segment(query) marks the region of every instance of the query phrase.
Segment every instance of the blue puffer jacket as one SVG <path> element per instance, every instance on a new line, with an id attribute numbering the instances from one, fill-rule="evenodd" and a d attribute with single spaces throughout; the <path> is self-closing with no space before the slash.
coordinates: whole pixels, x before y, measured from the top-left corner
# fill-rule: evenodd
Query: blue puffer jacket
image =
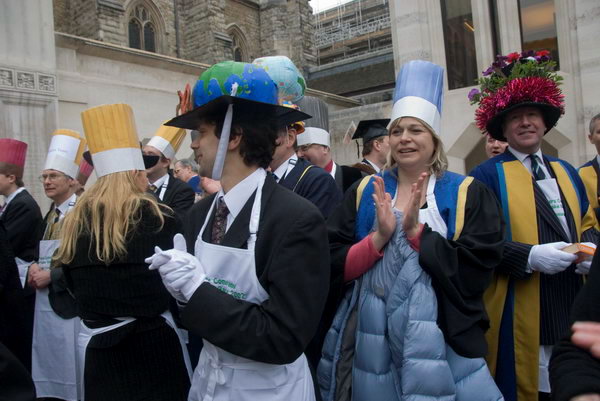
<path id="1" fill-rule="evenodd" d="M 349 386 L 351 385 L 351 400 L 356 401 L 384 400 L 389 401 L 451 400 L 464 401 L 497 401 L 503 398 L 489 372 L 483 358 L 471 359 L 459 356 L 445 343 L 443 334 L 437 325 L 437 302 L 430 278 L 419 265 L 418 254 L 410 247 L 401 228 L 401 214 L 396 212 L 397 230 L 387 247 L 381 260 L 355 283 L 342 302 L 325 340 L 322 358 L 317 371 L 317 377 L 324 401 L 349 400 Z"/>

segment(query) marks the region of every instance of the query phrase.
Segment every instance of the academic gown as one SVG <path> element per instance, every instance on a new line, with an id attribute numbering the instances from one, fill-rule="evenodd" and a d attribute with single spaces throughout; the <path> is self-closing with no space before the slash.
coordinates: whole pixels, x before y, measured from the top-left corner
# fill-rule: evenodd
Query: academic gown
<path id="1" fill-rule="evenodd" d="M 165 249 L 173 248 L 173 237 L 179 230 L 174 217 L 165 216 L 162 230 L 158 219 L 143 206 L 140 220 L 133 232 L 127 236 L 127 255 L 107 266 L 87 251 L 96 247 L 88 235 L 82 235 L 77 241 L 75 259 L 63 267 L 68 286 L 76 300 L 78 316 L 91 328 L 105 327 L 118 322 L 115 318 L 132 317 L 137 319 L 121 327 L 93 337 L 87 347 L 85 354 L 84 391 L 86 401 L 102 400 L 121 401 L 147 400 L 180 401 L 187 400 L 190 383 L 180 342 L 175 332 L 160 315 L 170 308 L 170 296 L 163 284 L 158 271 L 150 271 L 144 259 L 153 254 L 155 245 Z"/>
<path id="2" fill-rule="evenodd" d="M 583 165 L 577 170 L 584 184 L 589 203 L 595 214 L 598 222 L 600 223 L 600 204 L 599 206 L 600 188 L 599 182 L 600 176 L 600 167 L 598 163 L 598 158 L 595 157 Z M 600 224 L 595 228 L 600 230 Z"/>
<path id="3" fill-rule="evenodd" d="M 538 400 L 539 345 L 554 345 L 569 328 L 569 310 L 583 282 L 582 276 L 575 273 L 575 264 L 564 271 L 553 275 L 527 272 L 528 258 L 532 245 L 561 241 L 568 242 L 596 242 L 598 233 L 594 228 L 597 223 L 593 212 L 589 205 L 583 184 L 575 169 L 565 161 L 544 155 L 544 163 L 552 177 L 557 181 L 569 231 L 565 231 L 541 189 L 527 169 L 509 150 L 477 166 L 470 174 L 480 180 L 492 190 L 501 204 L 507 225 L 507 236 L 502 261 L 485 296 L 486 305 L 492 326 L 487 335 L 490 352 L 486 358 L 491 372 L 506 399 L 523 401 Z"/>
<path id="4" fill-rule="evenodd" d="M 42 216 L 38 205 L 30 194 L 25 190 L 17 194 L 8 205 L 0 218 L 5 227 L 12 250 L 13 255 L 27 262 L 35 260 L 38 244 L 42 234 Z M 23 312 L 13 317 L 17 319 L 14 323 L 15 327 L 24 327 L 25 331 L 17 344 L 14 343 L 9 347 L 27 369 L 31 371 L 31 353 L 35 296 L 35 289 L 26 284 L 21 290 L 24 297 Z"/>
<path id="5" fill-rule="evenodd" d="M 29 346 L 22 340 L 28 336 L 31 336 L 31 329 L 23 318 L 27 311 L 23 289 L 20 282 L 18 270 L 9 240 L 2 220 L 0 220 L 0 342 L 23 363 L 29 358 L 31 361 L 31 342 L 29 342 Z"/>
<path id="6" fill-rule="evenodd" d="M 431 277 L 438 303 L 438 324 L 444 335 L 446 342 L 460 355 L 471 358 L 482 357 L 488 352 L 484 336 L 489 324 L 482 297 L 484 292 L 491 280 L 494 268 L 500 262 L 503 246 L 503 222 L 500 208 L 493 194 L 481 183 L 454 173 L 447 172 L 435 182 L 434 193 L 438 209 L 448 229 L 446 238 L 425 224 L 421 236 L 419 256 L 419 264 Z M 352 186 L 346 193 L 342 204 L 327 221 L 333 272 L 329 306 L 337 306 L 333 301 L 339 302 L 344 290 L 343 276 L 347 254 L 352 246 L 371 232 L 376 217 L 371 196 L 373 190 L 373 177 L 367 177 Z M 387 169 L 383 174 L 386 190 L 394 198 L 396 191 L 396 175 Z"/>
<path id="7" fill-rule="evenodd" d="M 182 321 L 191 334 L 202 338 L 230 353 L 255 361 L 273 364 L 287 364 L 296 360 L 305 350 L 316 331 L 327 295 L 329 280 L 329 258 L 327 237 L 324 220 L 318 209 L 308 201 L 277 184 L 272 176 L 267 176 L 263 187 L 259 225 L 255 247 L 256 274 L 261 285 L 269 295 L 269 299 L 259 305 L 239 300 L 221 291 L 206 281 L 200 286 L 180 313 Z M 207 215 L 215 194 L 201 200 L 194 205 L 184 223 L 188 251 L 192 253 L 200 230 L 206 218 L 210 218 L 203 237 L 206 242 L 210 242 L 214 217 Z M 222 245 L 237 248 L 246 248 L 249 236 L 248 225 L 255 194 L 253 194 L 242 209 L 223 238 Z"/>
<path id="8" fill-rule="evenodd" d="M 291 190 L 314 204 L 321 212 L 326 220 L 333 210 L 342 201 L 342 193 L 336 184 L 335 180 L 323 169 L 313 165 L 303 158 L 299 158 L 295 166 L 283 179 L 279 181 L 279 184 Z"/>
<path id="9" fill-rule="evenodd" d="M 348 166 L 343 166 L 336 163 L 335 180 L 338 186 L 342 191 L 344 193 L 357 181 L 361 179 L 365 174 L 360 170 L 356 168 Z"/>
<path id="10" fill-rule="evenodd" d="M 600 359 L 593 356 L 585 349 L 578 346 L 571 342 L 571 333 L 569 332 L 554 348 L 550 365 L 550 377 L 553 396 L 555 400 L 569 400 L 578 395 L 595 393 L 600 395 Z M 588 279 L 576 299 L 573 305 L 569 324 L 576 322 L 593 322 L 600 323 L 600 254 L 595 255 Z"/>
<path id="11" fill-rule="evenodd" d="M 158 188 L 154 194 L 160 202 L 170 207 L 177 215 L 181 217 L 185 215 L 194 203 L 195 198 L 195 194 L 192 188 L 184 182 L 174 177 L 169 170 L 169 181 L 162 200 L 158 198 L 162 188 Z"/>

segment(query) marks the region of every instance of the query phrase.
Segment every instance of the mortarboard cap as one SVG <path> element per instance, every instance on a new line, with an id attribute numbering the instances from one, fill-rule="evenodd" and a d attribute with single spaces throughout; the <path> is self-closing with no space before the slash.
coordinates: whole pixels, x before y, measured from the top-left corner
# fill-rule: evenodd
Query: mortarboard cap
<path id="1" fill-rule="evenodd" d="M 391 120 L 388 119 L 377 119 L 373 120 L 366 120 L 360 121 L 351 139 L 357 139 L 362 138 L 363 145 L 374 139 L 388 134 L 387 126 Z"/>

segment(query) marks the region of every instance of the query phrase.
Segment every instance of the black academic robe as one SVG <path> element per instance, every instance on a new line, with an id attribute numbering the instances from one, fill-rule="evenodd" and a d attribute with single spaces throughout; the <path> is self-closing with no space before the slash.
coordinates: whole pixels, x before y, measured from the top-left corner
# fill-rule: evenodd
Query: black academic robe
<path id="1" fill-rule="evenodd" d="M 39 241 L 42 235 L 42 218 L 40 208 L 30 194 L 25 190 L 16 195 L 8 205 L 0 218 L 6 228 L 13 255 L 27 262 L 34 261 L 37 254 Z M 33 321 L 35 301 L 35 289 L 26 284 L 21 290 L 24 297 L 23 311 L 14 324 L 19 327 L 26 327 L 25 332 L 20 341 L 19 349 L 26 350 L 24 356 L 22 352 L 15 352 L 25 367 L 29 370 L 31 369 L 31 350 L 33 327 Z"/>
<path id="2" fill-rule="evenodd" d="M 554 347 L 550 365 L 550 377 L 553 400 L 569 400 L 578 395 L 595 393 L 600 395 L 600 359 L 593 356 L 586 350 L 579 347 L 572 343 L 570 337 L 570 332 Z M 571 312 L 570 323 L 586 321 L 600 323 L 600 256 L 596 252 L 587 281 L 575 300 Z"/>
<path id="3" fill-rule="evenodd" d="M 359 180 L 366 175 L 360 170 L 356 168 L 349 166 L 343 166 L 336 163 L 335 180 L 342 192 L 345 193 L 355 182 Z"/>
<path id="4" fill-rule="evenodd" d="M 174 177 L 169 170 L 169 181 L 165 193 L 161 202 L 173 209 L 178 216 L 184 216 L 194 203 L 195 198 L 195 194 L 191 187 L 184 182 Z M 158 197 L 161 191 L 161 188 L 157 188 L 155 195 Z"/>
<path id="5" fill-rule="evenodd" d="M 3 222 L 0 219 L 0 343 L 3 343 L 21 362 L 25 366 L 29 366 L 31 358 L 31 327 L 28 321 L 24 317 L 27 313 L 27 306 L 20 281 L 17 267 Z"/>
<path id="6" fill-rule="evenodd" d="M 276 183 L 272 176 L 267 176 L 263 187 L 259 227 L 255 249 L 256 274 L 261 285 L 269 295 L 269 299 L 259 305 L 237 299 L 223 292 L 206 282 L 199 287 L 181 312 L 182 321 L 190 332 L 233 354 L 256 361 L 273 364 L 287 364 L 296 360 L 305 350 L 316 331 L 327 295 L 329 278 L 329 258 L 327 236 L 323 216 L 313 204 Z M 188 250 L 193 253 L 195 241 L 206 218 L 210 219 L 204 234 L 205 241 L 210 241 L 213 216 L 206 216 L 215 196 L 211 195 L 193 206 L 185 222 L 185 234 Z M 246 248 L 249 236 L 248 225 L 255 194 L 253 194 L 225 234 L 222 245 L 237 248 Z"/>
<path id="7" fill-rule="evenodd" d="M 279 184 L 291 190 L 306 199 L 312 202 L 321 212 L 325 219 L 330 215 L 333 210 L 342 200 L 342 193 L 336 184 L 335 180 L 323 169 L 313 165 L 303 158 L 299 158 L 295 166 L 283 179 L 279 181 Z"/>
<path id="8" fill-rule="evenodd" d="M 62 267 L 69 288 L 75 297 L 78 316 L 91 328 L 105 327 L 118 322 L 115 318 L 133 316 L 136 320 L 117 329 L 93 337 L 86 349 L 84 380 L 86 401 L 103 400 L 120 401 L 141 400 L 186 401 L 190 384 L 183 357 L 183 352 L 176 333 L 160 315 L 169 309 L 171 297 L 165 288 L 158 270 L 150 270 L 144 260 L 153 254 L 155 245 L 167 250 L 173 247 L 173 237 L 179 228 L 174 217 L 165 216 L 162 228 L 158 219 L 146 207 L 142 207 L 140 221 L 128 235 L 126 244 L 127 254 L 107 265 L 97 259 L 89 249 L 95 249 L 95 242 L 87 235 L 80 236 L 77 242 L 75 256 L 72 262 Z"/>
<path id="9" fill-rule="evenodd" d="M 455 239 L 447 239 L 425 224 L 420 238 L 419 265 L 431 276 L 438 303 L 438 324 L 446 340 L 458 354 L 471 358 L 485 356 L 487 350 L 484 334 L 489 324 L 483 301 L 483 293 L 491 281 L 494 268 L 501 260 L 504 238 L 504 226 L 500 207 L 492 192 L 479 182 L 474 181 L 468 186 L 465 204 L 464 224 L 459 237 Z M 346 192 L 343 203 L 334 212 L 327 222 L 332 262 L 332 281 L 328 308 L 336 307 L 343 294 L 344 288 L 344 269 L 347 255 L 352 245 L 356 244 L 357 196 L 359 181 Z M 327 311 L 333 320 L 335 309 Z"/>

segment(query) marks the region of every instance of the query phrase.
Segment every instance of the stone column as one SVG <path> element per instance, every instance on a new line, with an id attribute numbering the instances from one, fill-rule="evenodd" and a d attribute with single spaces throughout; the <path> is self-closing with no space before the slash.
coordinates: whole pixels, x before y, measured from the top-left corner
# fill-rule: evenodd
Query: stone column
<path id="1" fill-rule="evenodd" d="M 58 105 L 53 13 L 52 0 L 0 0 L 0 37 L 4 38 L 0 42 L 0 137 L 14 138 L 28 143 L 28 148 L 24 179 L 27 188 L 45 211 L 49 203 L 37 178 L 40 174 L 44 163 L 51 133 L 57 128 L 58 114 Z"/>
<path id="2" fill-rule="evenodd" d="M 432 61 L 432 40 L 429 29 L 428 16 L 426 1 L 402 2 L 394 1 L 390 1 L 389 5 L 395 70 L 397 74 L 403 64 L 410 60 L 419 59 Z"/>

